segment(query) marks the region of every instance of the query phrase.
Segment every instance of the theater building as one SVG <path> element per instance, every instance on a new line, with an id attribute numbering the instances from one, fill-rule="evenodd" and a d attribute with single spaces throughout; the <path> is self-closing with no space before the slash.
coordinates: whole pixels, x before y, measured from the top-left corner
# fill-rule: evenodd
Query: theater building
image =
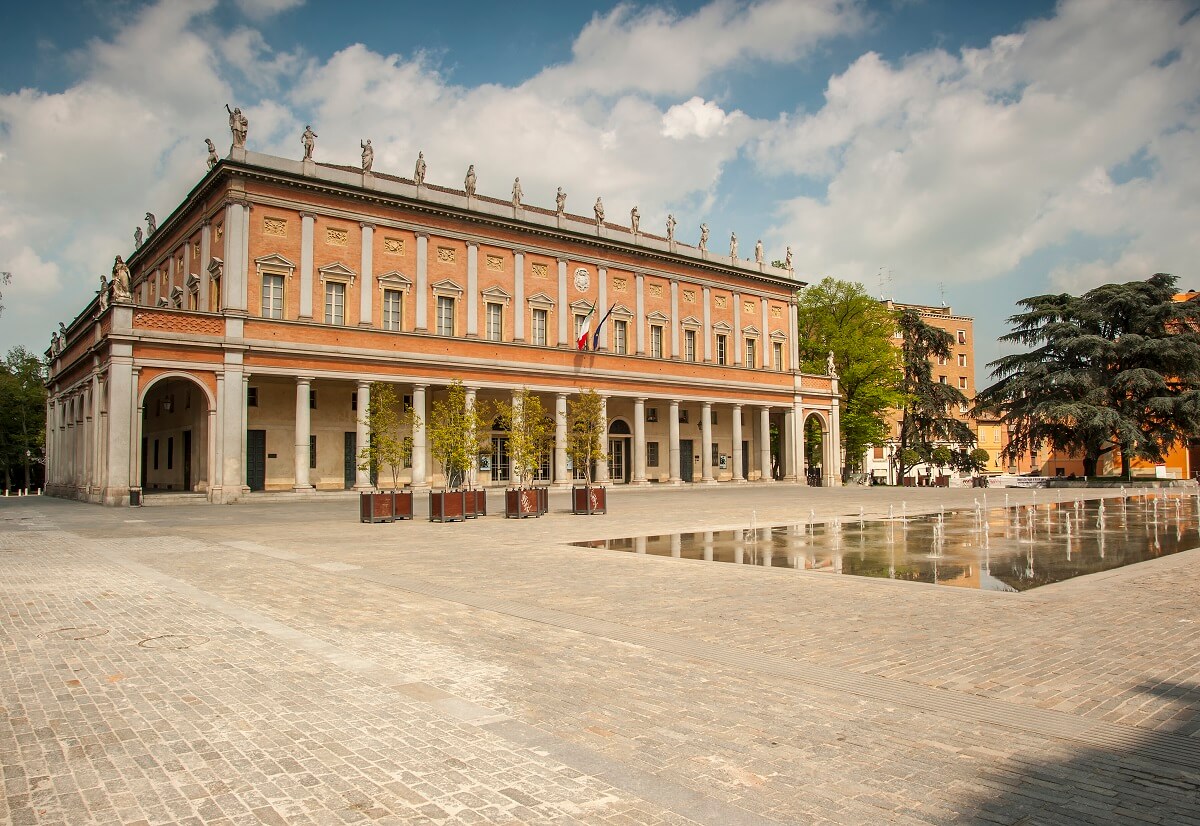
<path id="1" fill-rule="evenodd" d="M 793 305 L 800 282 L 787 270 L 591 218 L 478 195 L 403 178 L 346 167 L 273 157 L 233 148 L 129 257 L 129 299 L 104 286 L 49 350 L 48 493 L 117 505 L 156 491 L 193 491 L 224 503 L 265 491 L 367 490 L 372 480 L 356 458 L 368 435 L 363 421 L 372 382 L 389 382 L 424 421 L 432 403 L 457 379 L 475 399 L 507 400 L 522 387 L 536 392 L 555 419 L 555 442 L 540 475 L 548 484 L 569 485 L 573 476 L 565 452 L 567 399 L 589 387 L 605 398 L 610 460 L 596 472 L 608 484 L 702 484 L 804 479 L 803 422 L 814 418 L 825 433 L 823 468 L 836 468 L 838 417 L 836 378 L 798 372 Z M 414 435 L 414 456 L 402 479 L 416 489 L 444 483 L 422 427 Z M 481 483 L 509 484 L 506 432 L 495 430 Z M 593 349 L 578 350 L 576 338 L 593 306 L 592 328 L 607 313 Z"/>

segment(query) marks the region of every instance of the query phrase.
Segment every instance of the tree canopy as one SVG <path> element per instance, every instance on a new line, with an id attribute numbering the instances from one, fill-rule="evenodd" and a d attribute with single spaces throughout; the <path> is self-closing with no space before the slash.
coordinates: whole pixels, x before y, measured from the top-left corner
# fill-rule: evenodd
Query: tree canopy
<path id="1" fill-rule="evenodd" d="M 938 357 L 948 359 L 952 356 L 953 335 L 926 323 L 915 309 L 906 309 L 900 313 L 897 323 L 902 335 L 903 395 L 899 458 L 899 477 L 903 477 L 911 464 L 909 450 L 914 451 L 921 461 L 936 463 L 933 456 L 935 449 L 950 442 L 965 449 L 975 443 L 975 437 L 967 424 L 954 416 L 954 408 L 966 405 L 968 400 L 958 387 L 932 380 L 932 359 Z"/>
<path id="2" fill-rule="evenodd" d="M 1160 272 L 1143 281 L 1102 285 L 1078 297 L 1067 294 L 1033 296 L 1017 303 L 1025 309 L 1007 319 L 1013 330 L 999 340 L 1027 347 L 1029 351 L 1005 356 L 989 364 L 996 382 L 977 396 L 977 408 L 995 411 L 1010 429 L 1010 441 L 1003 454 L 1009 458 L 1043 445 L 1082 454 L 1085 475 L 1095 475 L 1100 458 L 1114 450 L 1120 450 L 1122 475 L 1128 477 L 1132 458 L 1161 462 L 1166 452 L 1200 428 L 1200 296 L 1176 301 L 1176 278 Z"/>
<path id="3" fill-rule="evenodd" d="M 0 366 L 0 460 L 6 489 L 12 488 L 20 470 L 21 487 L 31 487 L 31 464 L 43 462 L 45 438 L 46 396 L 43 362 L 36 356 L 19 346 L 10 349 Z"/>
<path id="4" fill-rule="evenodd" d="M 810 372 L 825 373 L 828 354 L 833 352 L 842 402 L 841 417 L 841 442 L 845 449 L 847 469 L 858 468 L 868 446 L 883 443 L 888 434 L 887 412 L 901 405 L 901 354 L 892 343 L 896 320 L 892 312 L 869 295 L 860 284 L 828 277 L 801 292 L 797 308 L 801 369 Z"/>

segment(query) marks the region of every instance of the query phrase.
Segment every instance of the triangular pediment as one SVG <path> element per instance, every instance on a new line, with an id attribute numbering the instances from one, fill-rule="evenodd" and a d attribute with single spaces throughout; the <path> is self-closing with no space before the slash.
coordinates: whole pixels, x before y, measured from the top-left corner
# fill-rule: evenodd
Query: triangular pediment
<path id="1" fill-rule="evenodd" d="M 199 276 L 193 273 L 188 275 L 185 283 L 190 292 L 198 289 L 199 283 Z"/>
<path id="2" fill-rule="evenodd" d="M 216 278 L 220 278 L 223 272 L 223 260 L 214 256 L 211 259 L 207 269 L 210 275 Z"/>
<path id="3" fill-rule="evenodd" d="M 376 280 L 380 285 L 394 288 L 398 288 L 406 290 L 412 287 L 412 281 L 408 278 L 398 271 L 393 270 L 376 276 Z"/>
<path id="4" fill-rule="evenodd" d="M 656 311 L 649 314 L 646 318 L 650 321 L 659 322 L 665 322 L 669 321 L 669 317 L 658 311 Z"/>
<path id="5" fill-rule="evenodd" d="M 507 305 L 511 300 L 511 295 L 498 286 L 493 285 L 481 291 L 481 295 L 485 301 L 490 301 L 494 303 L 500 303 Z"/>
<path id="6" fill-rule="evenodd" d="M 702 327 L 701 321 L 693 316 L 688 316 L 681 320 L 681 324 L 685 327 L 696 328 Z"/>
<path id="7" fill-rule="evenodd" d="M 554 299 L 544 292 L 538 292 L 528 298 L 527 302 L 532 305 L 540 307 L 553 307 L 555 303 Z"/>
<path id="8" fill-rule="evenodd" d="M 742 327 L 742 332 L 747 334 L 756 335 L 760 334 L 758 329 L 752 325 Z"/>
<path id="9" fill-rule="evenodd" d="M 774 341 L 781 341 L 786 340 L 787 337 L 786 334 L 781 331 L 776 330 L 770 333 L 770 338 Z"/>
<path id="10" fill-rule="evenodd" d="M 632 318 L 634 314 L 629 308 L 622 304 L 619 303 L 614 305 L 611 311 L 611 315 L 615 318 L 626 318 L 624 319 Z"/>
<path id="11" fill-rule="evenodd" d="M 576 311 L 583 312 L 591 310 L 595 305 L 591 302 L 584 299 L 579 299 L 569 304 L 571 310 Z"/>
<path id="12" fill-rule="evenodd" d="M 713 330 L 719 333 L 729 334 L 733 328 L 727 323 L 723 321 L 713 324 Z"/>
<path id="13" fill-rule="evenodd" d="M 350 279 L 355 278 L 356 273 L 340 262 L 335 262 L 318 268 L 321 278 Z"/>
<path id="14" fill-rule="evenodd" d="M 267 255 L 254 259 L 255 264 L 259 267 L 272 267 L 286 269 L 295 269 L 295 264 L 285 257 L 276 253 Z"/>
<path id="15" fill-rule="evenodd" d="M 434 293 L 461 295 L 464 291 L 462 287 L 452 280 L 448 279 L 442 279 L 432 284 L 431 288 Z"/>

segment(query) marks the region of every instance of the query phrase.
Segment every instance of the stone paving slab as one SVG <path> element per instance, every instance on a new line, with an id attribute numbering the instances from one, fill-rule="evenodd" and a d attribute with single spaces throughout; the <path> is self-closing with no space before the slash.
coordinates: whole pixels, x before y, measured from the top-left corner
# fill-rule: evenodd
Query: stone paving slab
<path id="1" fill-rule="evenodd" d="M 661 491 L 613 496 L 609 517 L 548 516 L 539 520 L 359 526 L 351 502 L 113 511 L 44 499 L 0 509 L 0 752 L 5 788 L 0 820 L 13 822 L 856 823 L 1200 822 L 1200 771 L 1190 764 L 1198 675 L 1194 551 L 1032 595 L 999 595 L 572 548 L 564 541 L 651 532 L 690 520 L 692 528 L 732 527 L 749 508 L 759 523 L 887 509 L 877 491 L 819 490 L 780 486 L 727 491 Z M 910 513 L 977 491 L 949 491 L 919 501 L 904 490 Z"/>

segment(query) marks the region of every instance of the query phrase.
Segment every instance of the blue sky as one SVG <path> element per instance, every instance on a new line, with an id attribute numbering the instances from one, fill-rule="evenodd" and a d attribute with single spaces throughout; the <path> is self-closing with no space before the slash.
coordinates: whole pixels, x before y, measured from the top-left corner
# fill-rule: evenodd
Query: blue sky
<path id="1" fill-rule="evenodd" d="M 1001 354 L 994 340 L 1022 296 L 1173 272 L 1183 288 L 1200 287 L 1200 21 L 1193 2 L 1098 0 L 988 3 L 830 0 L 688 3 L 350 4 L 286 0 L 184 0 L 150 3 L 91 1 L 20 6 L 6 13 L 6 48 L 0 54 L 0 269 L 14 272 L 0 320 L 0 349 L 21 344 L 41 351 L 58 321 L 74 317 L 117 252 L 128 253 L 134 227 L 147 210 L 165 216 L 204 172 L 204 137 L 228 147 L 225 102 L 241 106 L 251 118 L 249 148 L 296 158 L 305 122 L 319 133 L 317 160 L 356 164 L 360 137 L 373 138 L 377 170 L 409 174 L 417 149 L 425 150 L 431 182 L 459 185 L 468 162 L 477 164 L 480 191 L 504 197 L 518 174 L 529 202 L 551 204 L 557 185 L 569 192 L 568 208 L 585 213 L 598 195 L 614 219 L 637 203 L 648 228 L 674 212 L 685 240 L 707 221 L 717 249 L 736 231 L 744 251 L 760 236 L 774 259 L 790 244 L 799 276 L 812 282 L 827 274 L 858 281 L 899 301 L 946 303 L 976 319 L 978 363 Z"/>

